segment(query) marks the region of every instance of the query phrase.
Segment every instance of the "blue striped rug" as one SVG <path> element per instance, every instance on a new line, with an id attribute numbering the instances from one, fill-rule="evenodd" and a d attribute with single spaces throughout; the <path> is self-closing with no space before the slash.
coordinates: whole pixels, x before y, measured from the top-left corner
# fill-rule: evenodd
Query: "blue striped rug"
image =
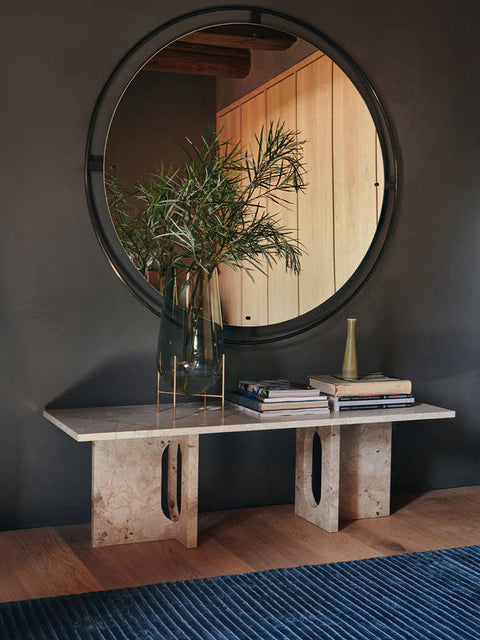
<path id="1" fill-rule="evenodd" d="M 435 640 L 480 639 L 480 545 L 317 566 L 310 566 L 139 587 L 112 591 L 0 604 L 0 639 L 7 640 L 237 640 L 243 639 L 274 640 L 384 640 L 430 639 Z"/>

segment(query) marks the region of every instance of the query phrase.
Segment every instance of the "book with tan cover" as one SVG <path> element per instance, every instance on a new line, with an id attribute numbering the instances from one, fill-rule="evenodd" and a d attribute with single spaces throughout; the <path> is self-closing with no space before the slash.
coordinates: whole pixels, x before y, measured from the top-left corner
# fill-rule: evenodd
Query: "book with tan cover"
<path id="1" fill-rule="evenodd" d="M 317 388 L 324 393 L 337 397 L 354 396 L 368 396 L 383 395 L 410 394 L 412 391 L 412 384 L 410 380 L 404 380 L 391 377 L 387 377 L 380 373 L 376 373 L 360 376 L 357 380 L 353 381 L 346 380 L 340 377 L 328 374 L 310 375 L 309 380 L 310 386 Z"/>

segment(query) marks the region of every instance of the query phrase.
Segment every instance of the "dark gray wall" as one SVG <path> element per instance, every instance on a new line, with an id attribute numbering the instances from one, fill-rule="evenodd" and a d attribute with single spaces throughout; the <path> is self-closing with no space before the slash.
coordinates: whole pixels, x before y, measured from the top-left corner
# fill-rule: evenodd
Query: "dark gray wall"
<path id="1" fill-rule="evenodd" d="M 42 407 L 49 403 L 73 406 L 153 401 L 154 351 L 159 321 L 125 289 L 104 258 L 89 220 L 83 184 L 83 160 L 87 128 L 97 96 L 119 59 L 151 29 L 176 15 L 176 7 L 153 0 L 68 3 L 58 0 L 28 1 L 3 4 L 1 40 L 6 52 L 2 58 L 0 119 L 3 128 L 1 163 L 2 231 L 0 253 L 0 301 L 1 371 L 0 526 L 4 528 L 86 520 L 89 513 L 90 445 L 76 443 L 41 418 Z M 300 379 L 306 372 L 338 370 L 342 355 L 346 316 L 359 317 L 358 338 L 361 368 L 412 377 L 417 398 L 457 409 L 456 421 L 403 424 L 394 430 L 394 491 L 402 491 L 480 483 L 480 429 L 477 400 L 480 390 L 480 262 L 478 258 L 480 233 L 478 36 L 479 6 L 469 0 L 451 1 L 338 0 L 319 3 L 312 0 L 264 0 L 265 6 L 293 14 L 321 29 L 356 59 L 375 86 L 391 118 L 399 146 L 402 177 L 398 215 L 390 242 L 377 270 L 352 302 L 332 319 L 302 337 L 266 347 L 231 349 L 228 354 L 228 377 L 283 376 Z M 205 509 L 293 500 L 293 432 L 210 436 L 203 440 L 201 454 L 201 507 Z M 200 9 L 201 1 L 186 0 L 181 11 Z"/>
<path id="2" fill-rule="evenodd" d="M 115 165 L 123 182 L 131 185 L 141 177 L 153 173 L 162 162 L 166 168 L 172 167 L 177 168 L 183 164 L 186 158 L 181 146 L 186 144 L 186 137 L 196 143 L 200 140 L 201 134 L 209 127 L 215 127 L 216 101 L 216 83 L 214 77 L 164 73 L 145 71 L 139 73 L 129 86 L 118 106 L 110 128 L 106 152 L 106 168 Z"/>

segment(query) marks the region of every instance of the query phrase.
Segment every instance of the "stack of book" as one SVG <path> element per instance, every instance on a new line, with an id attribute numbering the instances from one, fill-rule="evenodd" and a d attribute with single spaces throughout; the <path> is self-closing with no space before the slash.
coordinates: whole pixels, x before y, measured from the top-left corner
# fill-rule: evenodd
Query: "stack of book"
<path id="1" fill-rule="evenodd" d="M 261 417 L 269 417 L 283 415 L 290 415 L 310 413 L 323 413 L 329 411 L 328 400 L 327 396 L 311 386 L 294 383 L 283 380 L 271 380 L 253 381 L 241 380 L 236 391 L 227 392 L 226 399 L 239 406 L 246 411 Z"/>
<path id="2" fill-rule="evenodd" d="M 334 411 L 368 410 L 379 409 L 389 409 L 407 407 L 414 405 L 414 397 L 412 393 L 412 384 L 410 380 L 403 380 L 396 378 L 387 377 L 380 373 L 364 375 L 353 382 L 333 375 L 313 375 L 309 377 L 310 385 L 327 395 L 330 409 Z"/>

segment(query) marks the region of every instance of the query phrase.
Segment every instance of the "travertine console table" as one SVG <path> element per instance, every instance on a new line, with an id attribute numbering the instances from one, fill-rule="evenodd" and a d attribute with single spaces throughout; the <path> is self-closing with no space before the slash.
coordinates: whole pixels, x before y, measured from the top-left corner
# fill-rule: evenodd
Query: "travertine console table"
<path id="1" fill-rule="evenodd" d="M 368 411 L 338 412 L 257 418 L 229 405 L 223 418 L 219 407 L 213 406 L 206 409 L 194 403 L 177 405 L 176 419 L 173 421 L 171 404 L 162 406 L 158 414 L 155 405 L 127 406 L 43 411 L 46 418 L 78 442 L 92 442 L 92 545 L 97 546 L 175 538 L 188 547 L 197 547 L 198 493 L 198 460 L 199 436 L 204 434 L 296 428 L 297 442 L 295 513 L 330 532 L 337 532 L 339 520 L 385 516 L 390 514 L 391 431 L 393 422 L 454 418 L 455 411 L 424 404 L 417 404 L 408 408 Z M 315 433 L 319 435 L 321 443 L 321 497 L 317 504 L 312 491 L 312 452 Z"/>

